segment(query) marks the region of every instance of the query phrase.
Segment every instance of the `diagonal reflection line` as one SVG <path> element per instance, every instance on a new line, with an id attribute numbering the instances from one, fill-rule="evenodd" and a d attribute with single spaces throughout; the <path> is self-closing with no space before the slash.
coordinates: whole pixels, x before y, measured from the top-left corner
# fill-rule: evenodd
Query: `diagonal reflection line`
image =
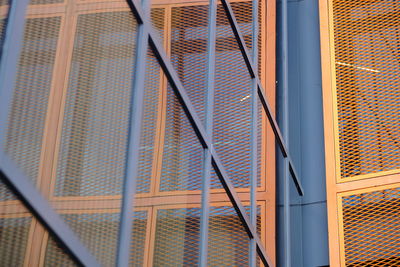
<path id="1" fill-rule="evenodd" d="M 266 266 L 272 266 L 271 261 L 265 251 L 255 228 L 250 224 L 250 220 L 245 211 L 244 207 L 236 193 L 236 192 L 230 178 L 221 163 L 199 118 L 187 94 L 162 46 L 157 33 L 152 28 L 151 22 L 145 21 L 142 16 L 143 12 L 141 8 L 141 4 L 133 0 L 127 0 L 134 14 L 138 16 L 137 21 L 143 25 L 148 35 L 149 44 L 153 51 L 177 98 L 181 105 L 204 149 L 208 149 L 212 158 L 212 163 L 218 176 L 240 219 L 241 220 L 250 239 L 254 239 L 257 246 L 257 250 L 261 259 Z"/>

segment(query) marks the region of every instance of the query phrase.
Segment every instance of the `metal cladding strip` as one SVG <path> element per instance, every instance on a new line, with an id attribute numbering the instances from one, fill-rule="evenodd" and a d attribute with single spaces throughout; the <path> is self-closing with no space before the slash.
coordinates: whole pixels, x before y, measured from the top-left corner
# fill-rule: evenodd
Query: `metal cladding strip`
<path id="1" fill-rule="evenodd" d="M 206 132 L 212 144 L 213 124 L 214 102 L 215 67 L 216 34 L 217 14 L 217 4 L 216 0 L 210 0 L 209 3 L 208 32 L 207 55 L 208 55 L 207 78 L 207 88 L 206 111 L 205 122 Z M 202 183 L 201 217 L 200 228 L 200 249 L 199 266 L 206 267 L 208 260 L 208 242 L 209 220 L 210 205 L 209 201 L 210 195 L 210 190 L 211 170 L 212 166 L 211 162 L 212 160 L 211 153 L 208 148 L 204 150 L 205 155 L 203 176 Z"/>
<path id="2" fill-rule="evenodd" d="M 85 266 L 100 266 L 87 249 L 83 245 L 58 214 L 53 209 L 38 191 L 27 177 L 19 169 L 11 159 L 6 155 L 2 146 L 0 146 L 0 178 L 7 186 L 22 202 L 27 208 L 44 226 L 55 238 L 78 264 Z M 3 143 L 14 86 L 14 83 L 17 71 L 17 65 L 23 41 L 23 36 L 24 30 L 26 9 L 30 0 L 12 0 L 8 18 L 6 31 L 2 49 L 0 72 L 0 142 L 2 145 Z"/>
<path id="3" fill-rule="evenodd" d="M 272 115 L 271 109 L 264 92 L 265 92 L 259 79 L 256 69 L 251 61 L 245 42 L 241 33 L 236 19 L 231 6 L 228 0 L 221 0 L 223 6 L 234 34 L 237 41 L 250 75 L 253 78 L 257 81 L 258 90 L 258 94 L 262 103 L 263 107 L 265 111 L 278 143 L 282 153 L 285 158 L 288 158 L 289 163 L 289 167 L 293 170 L 295 170 L 294 165 L 289 154 L 287 147 L 281 133 L 278 125 L 275 119 Z M 292 172 L 292 177 L 299 195 L 303 196 L 304 192 L 300 181 L 296 171 Z"/>
<path id="4" fill-rule="evenodd" d="M 251 81 L 251 111 L 252 115 L 251 126 L 251 160 L 250 183 L 250 219 L 253 227 L 257 228 L 257 201 L 256 196 L 258 177 L 257 167 L 258 153 L 258 130 L 258 105 L 257 86 L 257 82 L 255 78 L 252 78 Z M 258 71 L 258 49 L 259 29 L 258 20 L 259 12 L 258 7 L 259 3 L 258 0 L 252 0 L 252 56 L 252 61 L 254 66 Z M 254 267 L 257 265 L 256 256 L 257 251 L 256 250 L 257 247 L 254 239 L 250 240 L 250 245 L 249 266 Z"/>
<path id="5" fill-rule="evenodd" d="M 244 226 L 247 233 L 251 239 L 255 239 L 259 253 L 261 259 L 266 266 L 272 266 L 270 260 L 264 250 L 261 242 L 258 237 L 256 229 L 250 224 L 250 220 L 245 211 L 244 207 L 236 193 L 235 189 L 220 160 L 217 154 L 213 148 L 209 138 L 206 134 L 201 122 L 196 113 L 172 65 L 163 48 L 160 44 L 159 38 L 148 21 L 146 21 L 142 18 L 137 21 L 144 21 L 143 24 L 149 36 L 149 43 L 157 59 L 178 99 L 198 137 L 204 149 L 208 149 L 212 157 L 212 163 L 219 178 L 238 215 Z M 142 14 L 140 4 L 131 0 L 126 0 L 131 3 L 130 6 L 135 9 L 134 14 Z"/>
<path id="6" fill-rule="evenodd" d="M 61 217 L 57 214 L 47 201 L 38 191 L 28 179 L 9 157 L 2 151 L 0 154 L 0 178 L 26 207 L 43 225 L 62 246 L 77 263 L 82 266 L 100 266 L 100 265 L 86 248 L 71 230 Z"/>
<path id="7" fill-rule="evenodd" d="M 148 46 L 148 38 L 144 24 L 138 24 L 137 44 L 136 49 L 136 55 L 134 67 L 133 84 L 131 97 L 130 116 L 130 125 L 128 137 L 129 139 L 128 143 L 127 156 L 125 164 L 125 169 L 121 215 L 119 234 L 119 238 L 117 254 L 117 266 L 125 267 L 129 266 L 132 238 L 132 227 L 134 218 L 134 204 L 136 189 L 136 183 L 138 175 L 139 160 L 140 154 L 139 150 L 140 144 L 143 113 L 143 107 L 144 89 L 146 65 L 146 61 Z M 146 19 L 150 18 L 150 1 L 143 0 L 143 4 L 145 12 Z"/>

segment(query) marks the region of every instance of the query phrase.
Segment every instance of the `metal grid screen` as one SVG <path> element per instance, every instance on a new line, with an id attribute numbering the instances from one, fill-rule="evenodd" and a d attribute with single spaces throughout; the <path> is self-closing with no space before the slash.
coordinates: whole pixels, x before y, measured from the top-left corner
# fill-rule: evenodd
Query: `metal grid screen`
<path id="1" fill-rule="evenodd" d="M 400 260 L 400 188 L 397 187 L 388 189 L 355 194 L 342 197 L 343 217 L 344 244 L 345 258 L 346 266 L 399 266 Z"/>
<path id="2" fill-rule="evenodd" d="M 333 0 L 333 9 L 336 82 L 338 120 L 339 128 L 340 163 L 341 177 L 345 179 L 350 177 L 397 169 L 400 167 L 399 125 L 400 111 L 398 103 L 400 99 L 399 82 L 398 76 L 400 69 L 400 64 L 398 54 L 398 47 L 400 43 L 400 31 L 399 26 L 400 14 L 399 10 L 400 6 L 399 1 L 384 0 L 380 1 L 342 0 Z"/>

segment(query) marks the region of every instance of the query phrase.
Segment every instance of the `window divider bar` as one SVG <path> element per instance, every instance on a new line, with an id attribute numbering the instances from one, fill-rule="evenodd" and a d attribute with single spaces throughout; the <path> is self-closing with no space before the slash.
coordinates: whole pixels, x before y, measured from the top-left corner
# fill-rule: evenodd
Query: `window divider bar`
<path id="1" fill-rule="evenodd" d="M 217 4 L 216 0 L 209 0 L 208 29 L 207 51 L 208 59 L 206 89 L 207 90 L 206 101 L 205 129 L 212 146 L 214 102 L 214 96 L 216 60 L 216 32 L 217 10 Z M 210 190 L 211 170 L 212 166 L 211 163 L 212 159 L 211 154 L 207 147 L 204 151 L 204 166 L 202 184 L 201 210 L 200 233 L 200 249 L 199 266 L 204 267 L 208 266 L 208 243 L 209 223 L 210 201 Z"/>
<path id="2" fill-rule="evenodd" d="M 148 45 L 148 35 L 144 23 L 138 23 L 138 31 L 136 41 L 136 55 L 134 64 L 133 85 L 132 87 L 129 126 L 127 155 L 125 165 L 125 170 L 123 186 L 121 213 L 117 253 L 117 267 L 128 267 L 129 263 L 131 248 L 134 217 L 134 205 L 137 182 L 139 171 L 140 148 L 141 132 L 143 117 L 143 105 L 147 55 Z M 142 0 L 143 14 L 145 16 L 142 21 L 150 19 L 150 0 Z"/>
<path id="3" fill-rule="evenodd" d="M 287 147 L 285 143 L 285 139 L 283 138 L 276 120 L 273 115 L 269 104 L 265 95 L 264 90 L 258 76 L 257 70 L 254 66 L 248 52 L 243 36 L 240 31 L 238 24 L 231 6 L 229 0 L 220 0 L 223 6 L 229 22 L 238 44 L 244 60 L 249 72 L 251 78 L 256 79 L 258 87 L 258 94 L 269 121 L 274 133 L 276 141 L 277 141 L 283 156 L 289 160 L 289 165 L 293 171 L 295 168 L 288 151 Z M 304 195 L 304 191 L 299 178 L 296 171 L 292 172 L 292 178 L 294 182 L 299 195 L 302 196 Z"/>
<path id="4" fill-rule="evenodd" d="M 257 85 L 257 81 L 254 77 L 251 80 L 251 126 L 251 158 L 250 181 L 250 220 L 254 228 L 257 229 L 257 201 L 256 197 L 258 177 L 257 167 L 258 152 L 257 154 L 258 144 L 258 106 Z M 252 0 L 252 61 L 256 71 L 258 71 L 258 33 L 259 29 L 258 20 L 258 0 Z M 249 267 L 256 267 L 257 263 L 256 252 L 257 247 L 254 239 L 250 239 Z"/>

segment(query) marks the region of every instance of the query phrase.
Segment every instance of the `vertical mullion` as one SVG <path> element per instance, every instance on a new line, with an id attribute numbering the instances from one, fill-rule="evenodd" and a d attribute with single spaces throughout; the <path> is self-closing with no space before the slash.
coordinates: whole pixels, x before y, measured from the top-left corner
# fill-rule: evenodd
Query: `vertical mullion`
<path id="1" fill-rule="evenodd" d="M 250 221 L 253 227 L 253 229 L 257 229 L 257 204 L 256 200 L 257 182 L 257 158 L 258 160 L 257 148 L 258 110 L 258 97 L 257 93 L 258 87 L 257 80 L 254 76 L 251 80 L 251 97 L 252 101 L 251 112 L 252 116 L 251 123 L 251 159 L 250 182 Z M 258 0 L 252 0 L 252 62 L 256 72 L 258 69 Z M 249 267 L 256 267 L 256 243 L 254 239 L 250 239 L 250 244 Z"/>
<path id="2" fill-rule="evenodd" d="M 129 262 L 131 247 L 131 237 L 134 213 L 134 202 L 136 190 L 140 153 L 139 149 L 140 145 L 142 120 L 143 118 L 143 109 L 144 87 L 146 67 L 146 59 L 148 44 L 148 33 L 144 24 L 135 14 L 138 24 L 136 55 L 134 67 L 133 84 L 131 98 L 129 129 L 127 155 L 125 166 L 121 212 L 119 235 L 117 253 L 117 266 L 129 266 Z M 143 20 L 148 20 L 150 11 L 150 1 L 146 0 L 141 0 L 145 16 Z"/>
<path id="3" fill-rule="evenodd" d="M 208 32 L 207 55 L 208 55 L 207 78 L 206 91 L 207 89 L 206 104 L 205 130 L 211 144 L 212 146 L 213 123 L 214 101 L 215 71 L 216 23 L 217 15 L 217 5 L 216 0 L 210 0 L 209 3 Z M 212 157 L 209 148 L 205 148 L 204 151 L 205 156 L 202 184 L 201 214 L 200 233 L 201 238 L 200 241 L 200 248 L 199 267 L 206 267 L 208 259 L 208 232 L 209 228 L 210 194 L 211 165 Z"/>
<path id="4" fill-rule="evenodd" d="M 283 138 L 286 142 L 286 148 L 289 149 L 289 134 L 288 130 L 289 124 L 289 118 L 288 111 L 289 113 L 288 100 L 288 18 L 287 14 L 288 10 L 287 4 L 287 0 L 283 0 L 282 3 L 281 13 L 282 41 L 282 62 L 281 66 L 282 78 L 282 99 L 283 97 L 282 110 L 283 115 L 282 118 L 282 122 Z M 283 217 L 284 225 L 284 267 L 291 267 L 291 238 L 290 227 L 291 229 L 290 220 L 290 183 L 289 162 L 289 158 L 285 156 L 283 164 L 283 187 L 283 197 L 284 197 L 283 201 L 284 219 Z"/>
<path id="5" fill-rule="evenodd" d="M 18 69 L 19 56 L 21 52 L 23 41 L 26 9 L 30 0 L 12 0 L 10 4 L 3 44 L 1 51 L 0 80 L 0 144 L 4 144 L 5 135 L 8 116 L 12 99 L 13 89 Z M 0 146 L 0 150 L 3 150 L 3 146 Z"/>

